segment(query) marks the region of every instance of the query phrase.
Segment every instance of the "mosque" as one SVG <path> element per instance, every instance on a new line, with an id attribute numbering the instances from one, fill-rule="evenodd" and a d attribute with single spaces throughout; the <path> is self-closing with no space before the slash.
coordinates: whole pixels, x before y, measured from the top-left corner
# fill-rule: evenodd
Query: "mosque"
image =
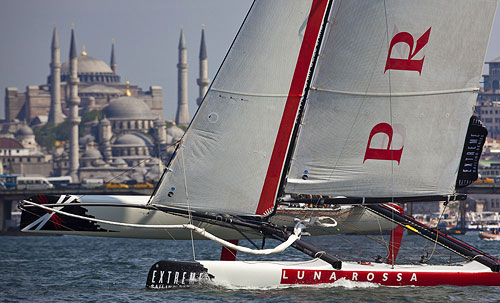
<path id="1" fill-rule="evenodd" d="M 187 50 L 183 31 L 181 30 L 178 48 L 179 53 L 178 72 L 178 106 L 175 121 L 168 121 L 163 119 L 163 96 L 162 87 L 152 86 L 146 91 L 128 82 L 122 82 L 117 70 L 114 41 L 111 46 L 110 64 L 90 56 L 84 50 L 78 55 L 76 49 L 75 32 L 72 28 L 69 60 L 61 64 L 59 41 L 55 27 L 52 35 L 50 72 L 45 85 L 28 85 L 25 92 L 19 92 L 17 88 L 6 87 L 5 102 L 6 119 L 0 125 L 0 172 L 10 173 L 60 176 L 70 175 L 77 181 L 92 178 L 104 178 L 108 180 L 118 180 L 135 179 L 139 181 L 158 178 L 160 173 L 160 164 L 167 161 L 184 132 L 179 126 L 186 126 L 190 122 L 187 93 Z M 32 128 L 41 126 L 47 123 L 57 125 L 67 122 L 70 132 L 69 141 L 43 153 L 35 141 Z M 199 77 L 197 81 L 200 95 L 196 101 L 199 105 L 209 86 L 204 29 L 202 28 L 201 36 Z M 81 116 L 95 110 L 102 111 L 102 117 L 93 121 L 82 123 Z M 79 127 L 84 129 L 84 134 L 79 133 Z"/>

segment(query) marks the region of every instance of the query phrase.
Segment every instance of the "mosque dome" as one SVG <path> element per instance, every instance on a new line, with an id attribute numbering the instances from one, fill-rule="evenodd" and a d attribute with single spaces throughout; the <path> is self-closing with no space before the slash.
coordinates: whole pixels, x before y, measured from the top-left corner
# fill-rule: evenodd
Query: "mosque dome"
<path id="1" fill-rule="evenodd" d="M 29 126 L 25 125 L 24 125 L 16 132 L 16 136 L 30 136 L 34 135 L 33 131 Z"/>
<path id="2" fill-rule="evenodd" d="M 130 133 L 129 134 L 125 134 L 119 137 L 114 143 L 114 145 L 139 146 L 152 146 L 152 143 L 146 138 L 138 134 L 134 134 Z"/>
<path id="3" fill-rule="evenodd" d="M 78 74 L 88 74 L 95 73 L 93 74 L 102 73 L 113 73 L 112 69 L 104 61 L 85 55 L 77 57 L 78 67 Z M 62 64 L 61 69 L 61 75 L 70 75 L 70 61 L 67 61 Z"/>
<path id="4" fill-rule="evenodd" d="M 128 96 L 123 96 L 110 103 L 104 110 L 105 116 L 109 119 L 120 119 L 135 120 L 156 119 L 157 117 L 143 101 L 137 98 Z"/>
<path id="5" fill-rule="evenodd" d="M 106 163 L 101 159 L 96 159 L 92 161 L 92 166 L 97 167 L 101 167 L 106 166 Z"/>
<path id="6" fill-rule="evenodd" d="M 102 157 L 101 153 L 96 149 L 88 149 L 82 156 L 82 158 L 97 159 Z"/>
<path id="7" fill-rule="evenodd" d="M 121 158 L 114 158 L 111 164 L 112 166 L 117 167 L 126 167 L 127 165 L 127 163 Z"/>

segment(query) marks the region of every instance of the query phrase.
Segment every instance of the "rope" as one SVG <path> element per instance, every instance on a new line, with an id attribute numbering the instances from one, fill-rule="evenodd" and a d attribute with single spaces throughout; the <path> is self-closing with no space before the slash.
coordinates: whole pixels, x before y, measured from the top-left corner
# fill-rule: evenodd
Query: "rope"
<path id="1" fill-rule="evenodd" d="M 430 261 L 434 254 L 435 250 L 437 246 L 439 236 L 439 232 L 436 232 L 436 239 L 435 239 L 433 248 L 431 254 L 428 258 L 422 257 L 422 261 L 424 261 L 420 263 L 424 263 Z M 443 216 L 449 202 L 449 198 L 450 199 L 448 196 L 448 201 L 444 202 L 443 204 L 444 206 L 438 221 L 436 228 L 437 229 Z"/>
<path id="2" fill-rule="evenodd" d="M 200 228 L 191 224 L 163 225 L 158 225 L 136 224 L 119 222 L 86 217 L 74 214 L 48 207 L 26 200 L 23 203 L 39 207 L 45 210 L 51 211 L 60 214 L 88 221 L 118 226 L 140 228 L 163 229 L 189 229 L 208 239 L 218 243 L 228 248 L 236 250 L 240 252 L 256 255 L 268 255 L 282 252 L 300 238 L 304 226 L 301 222 L 297 223 L 294 229 L 294 233 L 284 242 L 274 248 L 270 249 L 256 250 L 241 246 L 235 245 L 216 236 L 208 232 L 204 228 Z"/>

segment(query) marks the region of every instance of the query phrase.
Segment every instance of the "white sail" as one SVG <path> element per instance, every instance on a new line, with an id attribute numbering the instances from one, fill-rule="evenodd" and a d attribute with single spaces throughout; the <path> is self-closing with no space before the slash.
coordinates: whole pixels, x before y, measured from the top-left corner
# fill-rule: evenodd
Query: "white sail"
<path id="1" fill-rule="evenodd" d="M 469 119 L 473 112 L 489 35 L 496 7 L 496 1 L 432 0 L 423 1 L 405 0 L 351 0 L 335 2 L 328 30 L 315 72 L 286 185 L 285 192 L 357 197 L 399 197 L 453 194 L 457 173 Z"/>
<path id="2" fill-rule="evenodd" d="M 274 1 L 255 1 L 194 119 L 191 123 L 151 202 L 207 211 L 247 215 L 263 215 L 269 213 L 274 205 L 277 189 L 297 112 L 318 35 L 326 10 L 326 0 L 286 0 Z"/>

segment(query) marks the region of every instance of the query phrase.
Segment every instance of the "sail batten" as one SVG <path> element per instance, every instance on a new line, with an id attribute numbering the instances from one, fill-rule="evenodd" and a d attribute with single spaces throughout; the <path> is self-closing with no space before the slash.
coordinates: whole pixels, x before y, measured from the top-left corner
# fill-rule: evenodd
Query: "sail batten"
<path id="1" fill-rule="evenodd" d="M 229 94 L 234 95 L 250 96 L 263 97 L 288 97 L 288 95 L 286 94 L 276 94 L 268 93 L 246 92 L 230 91 L 228 90 L 216 89 L 215 88 L 211 90 L 214 92 L 217 92 Z M 296 95 L 292 97 L 302 97 L 302 95 Z"/>
<path id="2" fill-rule="evenodd" d="M 311 90 L 319 91 L 323 92 L 339 94 L 348 95 L 358 96 L 377 97 L 404 97 L 419 96 L 442 95 L 448 94 L 467 93 L 473 93 L 477 94 L 479 91 L 479 87 L 474 87 L 458 89 L 446 90 L 427 91 L 415 92 L 406 92 L 400 93 L 396 92 L 386 93 L 377 93 L 365 92 L 347 91 L 335 90 L 312 87 Z"/>

